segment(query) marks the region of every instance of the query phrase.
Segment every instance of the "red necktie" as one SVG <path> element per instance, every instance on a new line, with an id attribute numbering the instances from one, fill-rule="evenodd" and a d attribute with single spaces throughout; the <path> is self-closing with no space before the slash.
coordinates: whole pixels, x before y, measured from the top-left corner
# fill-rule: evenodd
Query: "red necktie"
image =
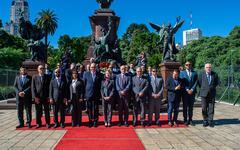
<path id="1" fill-rule="evenodd" d="M 124 74 L 122 77 L 122 83 L 123 87 L 125 87 L 125 83 Z"/>
<path id="2" fill-rule="evenodd" d="M 105 82 L 106 82 L 107 85 L 109 81 L 109 78 L 106 78 Z"/>

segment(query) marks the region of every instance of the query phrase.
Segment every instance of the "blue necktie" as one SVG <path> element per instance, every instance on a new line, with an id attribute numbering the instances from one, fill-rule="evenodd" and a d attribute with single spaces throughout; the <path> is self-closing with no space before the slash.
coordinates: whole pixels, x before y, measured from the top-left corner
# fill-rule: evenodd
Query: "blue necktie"
<path id="1" fill-rule="evenodd" d="M 207 77 L 209 85 L 210 85 L 210 74 L 207 74 Z"/>
<path id="2" fill-rule="evenodd" d="M 27 77 L 23 76 L 22 79 L 22 84 L 24 84 L 25 78 Z"/>

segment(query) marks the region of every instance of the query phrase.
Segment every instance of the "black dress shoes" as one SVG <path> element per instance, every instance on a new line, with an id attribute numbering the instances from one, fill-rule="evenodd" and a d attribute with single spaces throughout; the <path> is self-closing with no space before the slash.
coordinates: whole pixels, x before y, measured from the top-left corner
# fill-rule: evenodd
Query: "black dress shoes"
<path id="1" fill-rule="evenodd" d="M 151 125 L 151 123 L 148 123 L 147 126 L 150 127 Z"/>
<path id="2" fill-rule="evenodd" d="M 184 121 L 184 125 L 187 126 L 188 124 L 188 122 L 186 121 Z"/>
<path id="3" fill-rule="evenodd" d="M 60 124 L 55 124 L 53 128 L 57 128 L 59 125 Z"/>
<path id="4" fill-rule="evenodd" d="M 213 128 L 214 127 L 214 123 L 212 122 L 211 122 L 208 124 L 210 125 L 208 126 Z"/>
<path id="5" fill-rule="evenodd" d="M 36 129 L 40 128 L 41 126 L 42 125 L 37 124 L 35 128 Z"/>
<path id="6" fill-rule="evenodd" d="M 16 126 L 16 128 L 21 128 L 25 126 L 22 124 L 18 124 L 20 125 Z"/>
<path id="7" fill-rule="evenodd" d="M 196 125 L 192 122 L 194 121 L 189 121 L 189 123 L 188 124 L 192 126 L 194 126 Z"/>
<path id="8" fill-rule="evenodd" d="M 119 128 L 122 124 L 120 121 L 118 124 Z"/>
<path id="9" fill-rule="evenodd" d="M 95 127 L 99 126 L 97 124 L 97 122 L 94 122 L 93 126 Z"/>
<path id="10" fill-rule="evenodd" d="M 27 127 L 30 129 L 31 128 L 31 124 L 27 124 Z"/>
<path id="11" fill-rule="evenodd" d="M 46 128 L 50 128 L 50 125 L 48 124 L 46 124 Z"/>
<path id="12" fill-rule="evenodd" d="M 136 127 L 136 123 L 133 123 L 133 127 Z"/>
<path id="13" fill-rule="evenodd" d="M 61 125 L 61 128 L 65 128 L 64 123 L 61 123 L 60 127 Z"/>
<path id="14" fill-rule="evenodd" d="M 159 127 L 161 127 L 161 123 L 159 122 L 158 122 L 155 124 Z"/>
<path id="15" fill-rule="evenodd" d="M 129 126 L 128 122 L 123 123 L 125 124 L 125 127 L 128 127 Z"/>
<path id="16" fill-rule="evenodd" d="M 91 128 L 92 126 L 92 122 L 89 122 L 88 127 Z"/>
<path id="17" fill-rule="evenodd" d="M 207 127 L 209 125 L 208 122 L 204 122 L 203 125 L 203 127 Z"/>

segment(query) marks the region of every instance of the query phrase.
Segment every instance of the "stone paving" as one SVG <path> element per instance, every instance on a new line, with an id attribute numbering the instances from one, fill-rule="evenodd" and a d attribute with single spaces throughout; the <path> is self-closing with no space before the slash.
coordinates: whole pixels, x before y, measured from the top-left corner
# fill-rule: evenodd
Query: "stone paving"
<path id="1" fill-rule="evenodd" d="M 147 129 L 137 129 L 135 130 L 137 134 L 147 150 L 164 149 L 169 149 L 184 150 L 188 149 L 195 150 L 203 149 L 210 150 L 215 150 L 219 149 L 224 150 L 240 150 L 240 106 L 232 106 L 224 104 L 216 104 L 215 115 L 216 124 L 214 128 L 206 127 L 205 129 L 202 125 L 202 121 L 201 108 L 194 108 L 194 118 L 196 126 L 191 126 L 187 128 L 169 128 Z M 36 149 L 41 150 L 46 150 L 53 149 L 66 132 L 66 130 L 15 130 L 16 125 L 18 125 L 16 110 L 0 110 L 0 150 L 21 150 L 19 149 L 34 150 Z M 182 112 L 180 112 L 179 119 L 182 120 Z"/>

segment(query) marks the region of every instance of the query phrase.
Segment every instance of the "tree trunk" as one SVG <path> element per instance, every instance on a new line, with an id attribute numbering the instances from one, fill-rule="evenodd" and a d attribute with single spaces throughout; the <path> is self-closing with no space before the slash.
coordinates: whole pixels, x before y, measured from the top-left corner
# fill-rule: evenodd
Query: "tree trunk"
<path id="1" fill-rule="evenodd" d="M 45 63 L 47 63 L 48 49 L 48 35 L 49 34 L 45 33 L 45 58 L 44 56 L 45 60 L 44 59 Z"/>

